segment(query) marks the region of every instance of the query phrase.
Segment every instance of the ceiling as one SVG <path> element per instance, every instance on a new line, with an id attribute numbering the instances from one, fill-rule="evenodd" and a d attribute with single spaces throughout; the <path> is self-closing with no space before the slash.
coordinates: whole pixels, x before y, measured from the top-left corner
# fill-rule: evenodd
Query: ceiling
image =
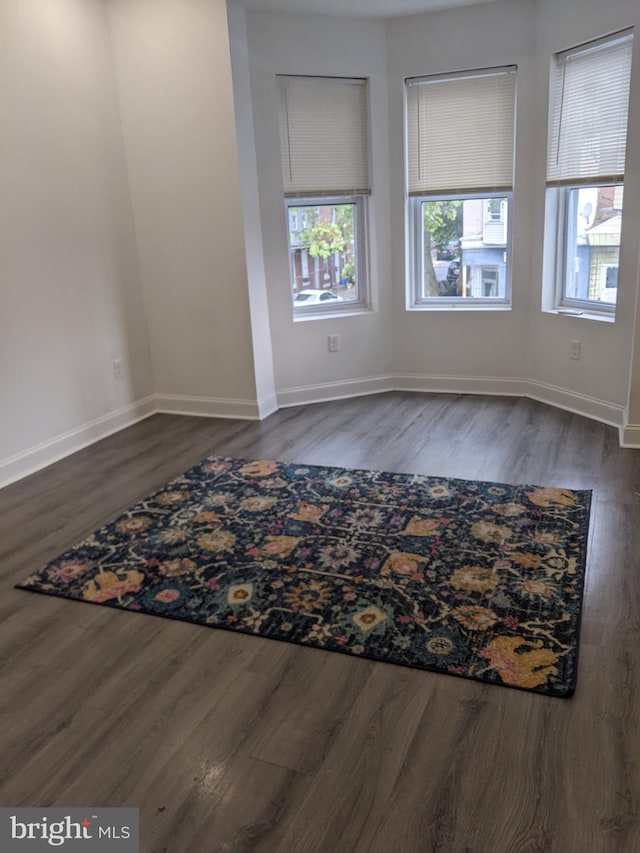
<path id="1" fill-rule="evenodd" d="M 479 3 L 490 2 L 490 0 L 240 0 L 241 5 L 251 10 L 297 12 L 346 16 L 387 18 L 441 9 L 472 5 Z"/>

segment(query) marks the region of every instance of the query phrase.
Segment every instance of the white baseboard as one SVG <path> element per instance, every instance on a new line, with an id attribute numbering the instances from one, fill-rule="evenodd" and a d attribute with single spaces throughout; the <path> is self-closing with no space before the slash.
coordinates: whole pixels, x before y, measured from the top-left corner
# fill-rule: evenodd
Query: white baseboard
<path id="1" fill-rule="evenodd" d="M 156 413 L 161 413 L 208 417 L 258 420 L 267 415 L 261 415 L 261 406 L 256 400 L 246 400 L 177 395 L 155 394 Z"/>
<path id="2" fill-rule="evenodd" d="M 351 380 L 344 380 L 290 388 L 277 391 L 277 404 L 281 408 L 342 399 L 396 390 L 394 377 L 390 375 Z"/>
<path id="3" fill-rule="evenodd" d="M 154 396 L 149 396 L 70 430 L 0 461 L 0 489 L 60 460 L 104 438 L 154 414 L 156 410 Z"/>
<path id="4" fill-rule="evenodd" d="M 169 395 L 151 395 L 145 398 L 123 407 L 18 453 L 0 460 L 0 489 L 58 461 L 104 438 L 156 413 L 167 413 L 210 417 L 260 420 L 277 411 L 278 405 L 275 397 L 261 401 L 255 401 Z"/>
<path id="5" fill-rule="evenodd" d="M 267 398 L 258 401 L 258 416 L 260 420 L 263 420 L 278 410 L 279 409 L 277 397 L 275 394 Z"/>
<path id="6" fill-rule="evenodd" d="M 636 424 L 630 424 L 625 426 L 621 426 L 619 430 L 620 442 L 620 446 L 624 448 L 640 449 L 640 425 Z"/>
<path id="7" fill-rule="evenodd" d="M 619 428 L 621 447 L 640 448 L 640 425 L 633 424 L 625 425 L 625 409 L 621 406 L 554 386 L 526 379 L 491 377 L 469 377 L 408 374 L 404 375 L 387 375 L 303 386 L 280 390 L 276 396 L 261 401 L 172 395 L 153 395 L 119 409 L 0 461 L 0 489 L 143 419 L 157 413 L 252 420 L 262 420 L 279 408 L 348 398 L 396 390 L 405 391 L 512 396 L 527 397 Z"/>
<path id="8" fill-rule="evenodd" d="M 516 378 L 452 376 L 419 374 L 398 374 L 359 380 L 341 381 L 281 390 L 278 394 L 278 401 L 281 407 L 298 405 L 395 390 L 428 393 L 448 393 L 527 397 L 613 426 L 622 427 L 625 419 L 625 407 L 558 387 L 528 379 Z"/>
<path id="9" fill-rule="evenodd" d="M 445 393 L 508 396 L 526 396 L 525 383 L 522 379 L 491 377 L 476 377 L 417 374 L 396 375 L 395 379 L 394 390 L 405 391 L 415 391 L 427 393 Z"/>
<path id="10" fill-rule="evenodd" d="M 543 383 L 527 380 L 525 395 L 530 398 L 583 416 L 616 427 L 621 427 L 625 420 L 625 407 L 585 395 Z"/>

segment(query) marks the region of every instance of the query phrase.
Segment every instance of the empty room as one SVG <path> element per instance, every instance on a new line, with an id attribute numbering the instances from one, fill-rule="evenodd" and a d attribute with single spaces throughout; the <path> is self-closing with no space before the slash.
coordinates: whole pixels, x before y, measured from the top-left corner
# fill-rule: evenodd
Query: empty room
<path id="1" fill-rule="evenodd" d="M 0 0 L 0 851 L 56 849 L 154 853 L 636 853 L 640 846 L 640 4 L 631 0 Z"/>

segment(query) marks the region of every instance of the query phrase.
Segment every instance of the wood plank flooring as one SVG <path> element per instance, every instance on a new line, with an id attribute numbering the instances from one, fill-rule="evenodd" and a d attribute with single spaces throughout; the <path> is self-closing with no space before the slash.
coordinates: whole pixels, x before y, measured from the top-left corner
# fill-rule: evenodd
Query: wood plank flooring
<path id="1" fill-rule="evenodd" d="M 394 393 L 282 410 L 261 423 L 156 415 L 0 492 L 0 804 L 17 806 L 126 805 L 141 808 L 141 853 L 552 853 L 638 853 L 640 845 L 640 451 L 620 450 L 615 429 L 532 401 L 510 398 Z M 128 506 L 210 453 L 499 481 L 594 489 L 594 496 L 577 691 L 572 699 L 562 700 L 233 633 L 42 596 L 12 586 Z"/>

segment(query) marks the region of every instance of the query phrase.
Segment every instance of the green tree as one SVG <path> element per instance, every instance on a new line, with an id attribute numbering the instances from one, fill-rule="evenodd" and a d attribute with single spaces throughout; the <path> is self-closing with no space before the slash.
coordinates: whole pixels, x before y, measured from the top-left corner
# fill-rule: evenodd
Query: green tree
<path id="1" fill-rule="evenodd" d="M 424 250 L 423 259 L 424 281 L 424 296 L 440 296 L 440 289 L 433 262 L 432 253 L 434 248 L 446 246 L 450 242 L 459 241 L 463 201 L 458 200 L 450 200 L 446 201 L 430 201 L 422 203 L 423 216 Z"/>
<path id="2" fill-rule="evenodd" d="M 354 205 L 348 204 L 335 206 L 335 221 L 342 233 L 345 243 L 341 256 L 341 264 L 342 270 L 340 276 L 342 280 L 347 280 L 347 286 L 352 287 L 355 281 L 355 262 L 352 256 L 347 260 L 348 250 L 350 246 L 353 254 L 354 238 Z"/>
<path id="3" fill-rule="evenodd" d="M 335 212 L 335 222 L 340 229 L 346 242 L 351 243 L 354 237 L 354 206 L 351 204 L 338 205 L 334 208 Z"/>
<path id="4" fill-rule="evenodd" d="M 341 229 L 336 225 L 330 222 L 319 222 L 310 228 L 304 230 L 300 236 L 301 242 L 304 247 L 308 248 L 309 254 L 313 257 L 328 258 L 333 254 L 344 250 L 345 242 Z"/>
<path id="5" fill-rule="evenodd" d="M 342 269 L 342 276 L 352 279 L 356 268 L 353 261 L 347 261 L 348 249 L 354 242 L 354 207 L 351 203 L 329 206 L 290 208 L 290 216 L 301 217 L 304 210 L 304 229 L 291 235 L 291 243 L 307 250 L 311 257 L 328 262 L 336 253 L 342 257 L 338 267 Z M 329 269 L 332 285 L 337 284 L 335 264 L 330 262 L 325 266 Z"/>
<path id="6" fill-rule="evenodd" d="M 342 269 L 342 280 L 346 279 L 350 288 L 353 285 L 355 276 L 355 264 L 353 260 L 348 260 L 344 265 Z"/>
<path id="7" fill-rule="evenodd" d="M 310 256 L 316 259 L 320 258 L 326 261 L 336 253 L 344 253 L 346 246 L 345 234 L 346 222 L 339 224 L 321 220 L 319 215 L 315 215 L 311 221 L 310 225 L 300 233 L 300 245 L 308 250 Z M 329 266 L 332 285 L 336 284 L 334 265 L 330 262 Z M 310 217 L 306 216 L 308 222 Z"/>

